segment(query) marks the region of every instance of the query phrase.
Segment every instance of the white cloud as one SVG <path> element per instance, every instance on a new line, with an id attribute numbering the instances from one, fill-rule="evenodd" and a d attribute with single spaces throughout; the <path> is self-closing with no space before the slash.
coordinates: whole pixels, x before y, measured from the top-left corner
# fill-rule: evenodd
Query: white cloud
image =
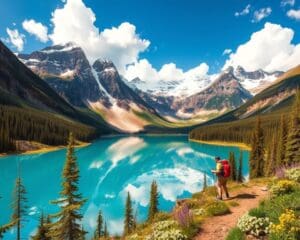
<path id="1" fill-rule="evenodd" d="M 184 73 L 182 69 L 177 68 L 176 64 L 174 63 L 167 63 L 169 64 L 164 64 L 158 73 L 160 79 L 158 80 L 169 81 L 179 81 L 183 79 L 184 77 Z"/>
<path id="2" fill-rule="evenodd" d="M 166 82 L 173 81 L 190 80 L 194 80 L 200 77 L 206 76 L 210 67 L 206 63 L 202 63 L 196 67 L 189 70 L 185 72 L 180 68 L 177 67 L 175 63 L 169 63 L 162 66 L 160 70 L 155 69 L 148 61 L 147 59 L 142 59 L 137 62 L 127 67 L 125 76 L 129 81 L 137 77 L 144 81 L 149 82 L 156 82 L 161 80 Z"/>
<path id="3" fill-rule="evenodd" d="M 248 15 L 250 12 L 251 5 L 249 3 L 243 10 L 239 12 L 235 12 L 235 14 L 234 14 L 236 17 Z"/>
<path id="4" fill-rule="evenodd" d="M 300 44 L 293 45 L 292 42 L 294 35 L 294 31 L 289 28 L 285 28 L 277 24 L 267 23 L 263 26 L 265 27 L 259 31 L 252 34 L 250 39 L 247 43 L 242 44 L 237 48 L 236 52 L 230 54 L 229 59 L 225 62 L 224 68 L 231 66 L 235 67 L 239 65 L 243 66 L 247 71 L 253 71 L 258 69 L 262 69 L 266 71 L 271 71 L 280 70 L 285 71 L 299 64 L 300 54 Z"/>
<path id="5" fill-rule="evenodd" d="M 139 77 L 141 80 L 149 82 L 156 81 L 160 78 L 159 77 L 157 70 L 149 63 L 147 59 L 142 59 L 133 64 L 128 66 L 126 70 L 125 77 L 126 78 L 129 80 L 131 80 L 137 77 Z"/>
<path id="6" fill-rule="evenodd" d="M 204 89 L 211 83 L 212 77 L 211 75 L 208 75 L 209 67 L 206 63 L 202 63 L 197 66 L 186 71 L 182 69 L 177 67 L 175 63 L 164 64 L 159 70 L 155 68 L 149 63 L 147 59 L 142 59 L 134 64 L 128 66 L 125 73 L 124 77 L 130 81 L 137 77 L 141 79 L 144 82 L 139 82 L 136 86 L 140 89 L 144 91 L 149 91 L 170 96 L 188 96 L 198 92 Z"/>
<path id="7" fill-rule="evenodd" d="M 232 49 L 226 49 L 224 50 L 222 55 L 227 55 L 231 53 L 232 51 Z"/>
<path id="8" fill-rule="evenodd" d="M 92 63 L 100 57 L 112 60 L 120 72 L 124 73 L 126 65 L 136 62 L 140 53 L 146 50 L 150 44 L 150 41 L 141 38 L 136 32 L 136 27 L 128 22 L 121 23 L 118 27 L 114 27 L 110 29 L 105 29 L 101 31 L 94 25 L 96 17 L 92 9 L 87 7 L 81 0 L 67 0 L 63 8 L 54 10 L 51 20 L 54 26 L 53 33 L 49 36 L 54 44 L 62 44 L 73 41 L 80 45 L 84 50 L 88 58 Z"/>
<path id="9" fill-rule="evenodd" d="M 48 28 L 41 23 L 37 22 L 36 21 L 32 19 L 28 20 L 27 19 L 23 21 L 22 25 L 25 30 L 32 35 L 36 36 L 40 41 L 45 43 L 46 42 L 48 41 Z"/>
<path id="10" fill-rule="evenodd" d="M 129 192 L 134 202 L 138 202 L 141 206 L 145 207 L 148 205 L 149 201 L 148 193 L 149 191 L 149 186 L 148 188 L 149 182 L 146 188 L 145 184 L 139 187 L 135 187 L 134 185 L 130 184 L 127 185 L 124 190 L 122 194 L 124 195 L 128 193 L 126 192 Z"/>
<path id="11" fill-rule="evenodd" d="M 300 20 L 300 9 L 298 10 L 296 10 L 292 9 L 288 11 L 287 14 L 288 17 L 296 20 Z"/>
<path id="12" fill-rule="evenodd" d="M 269 7 L 265 8 L 262 8 L 258 10 L 255 11 L 253 17 L 252 22 L 259 22 L 263 19 L 267 17 L 272 13 L 272 9 Z"/>
<path id="13" fill-rule="evenodd" d="M 295 0 L 282 0 L 281 3 L 282 8 L 283 7 L 288 6 L 294 6 L 295 4 Z"/>
<path id="14" fill-rule="evenodd" d="M 198 191 L 202 188 L 202 184 L 201 179 L 203 179 L 203 173 L 199 170 L 197 170 L 180 165 L 179 165 L 174 168 L 169 168 L 153 170 L 142 174 L 136 180 L 133 184 L 128 184 L 121 193 L 124 196 L 126 196 L 127 192 L 130 192 L 133 201 L 145 207 L 149 204 L 149 189 L 152 182 L 154 178 L 159 187 L 159 192 L 165 200 L 176 202 L 177 197 L 181 196 L 184 192 L 194 193 Z M 207 176 L 208 183 L 211 184 L 212 180 L 210 176 Z"/>
<path id="15" fill-rule="evenodd" d="M 22 51 L 23 49 L 25 36 L 22 33 L 21 35 L 17 29 L 11 30 L 13 29 L 6 28 L 6 31 L 9 37 L 9 39 L 10 43 L 16 47 L 18 51 Z"/>

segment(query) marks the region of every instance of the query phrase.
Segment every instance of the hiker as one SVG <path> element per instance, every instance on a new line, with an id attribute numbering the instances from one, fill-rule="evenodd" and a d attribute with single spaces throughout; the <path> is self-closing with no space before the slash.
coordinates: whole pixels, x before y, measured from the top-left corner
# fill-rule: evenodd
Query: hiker
<path id="1" fill-rule="evenodd" d="M 230 175 L 230 166 L 227 160 L 221 160 L 220 157 L 215 157 L 216 164 L 216 168 L 215 170 L 211 170 L 217 177 L 216 187 L 217 189 L 218 194 L 217 198 L 218 200 L 222 200 L 222 195 L 223 191 L 225 192 L 226 196 L 226 198 L 229 198 L 229 195 L 228 190 L 226 184 L 227 184 L 227 180 Z"/>

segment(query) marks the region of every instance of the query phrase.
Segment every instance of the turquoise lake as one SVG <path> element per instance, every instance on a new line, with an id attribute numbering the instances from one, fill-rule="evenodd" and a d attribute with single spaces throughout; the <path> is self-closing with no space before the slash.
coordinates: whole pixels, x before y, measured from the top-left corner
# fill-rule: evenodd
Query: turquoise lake
<path id="1" fill-rule="evenodd" d="M 139 136 L 120 136 L 103 138 L 94 142 L 90 146 L 76 149 L 76 154 L 80 168 L 80 191 L 84 197 L 88 199 L 82 210 L 84 227 L 90 234 L 94 231 L 98 210 L 101 209 L 108 224 L 109 233 L 121 233 L 123 226 L 124 205 L 127 192 L 131 193 L 134 208 L 140 222 L 146 218 L 149 197 L 150 185 L 153 180 L 157 181 L 160 193 L 159 204 L 160 210 L 168 211 L 172 209 L 177 198 L 185 198 L 202 189 L 203 173 L 207 174 L 208 183 L 212 185 L 214 180 L 210 170 L 215 167 L 214 157 L 227 158 L 230 151 L 234 151 L 238 160 L 240 152 L 239 147 L 230 147 L 201 144 L 188 141 L 188 136 L 184 135 L 164 136 L 154 136 L 143 135 Z M 28 212 L 22 233 L 23 240 L 28 238 L 36 229 L 41 210 L 46 214 L 58 212 L 58 207 L 49 203 L 49 202 L 58 198 L 61 187 L 61 174 L 64 164 L 66 151 L 64 149 L 48 153 L 25 155 L 14 155 L 0 158 L 0 224 L 8 223 L 12 212 L 11 207 L 12 193 L 19 165 L 21 169 L 21 176 L 28 193 Z M 249 151 L 243 151 L 243 176 L 248 177 L 248 167 Z M 13 239 L 14 229 L 5 235 L 4 239 Z"/>

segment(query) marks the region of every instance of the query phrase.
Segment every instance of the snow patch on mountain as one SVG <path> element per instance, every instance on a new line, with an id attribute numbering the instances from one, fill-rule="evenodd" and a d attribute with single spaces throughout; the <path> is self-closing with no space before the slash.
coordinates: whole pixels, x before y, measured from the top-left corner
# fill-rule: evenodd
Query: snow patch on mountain
<path id="1" fill-rule="evenodd" d="M 244 67 L 239 66 L 234 69 L 231 67 L 228 68 L 228 71 L 232 71 L 236 78 L 238 78 L 242 86 L 246 89 L 253 95 L 255 95 L 264 89 L 272 84 L 283 72 L 278 71 L 271 73 L 266 72 L 260 69 L 255 71 L 249 72 L 245 71 Z"/>
<path id="2" fill-rule="evenodd" d="M 116 101 L 107 91 L 102 85 L 100 82 L 99 77 L 97 71 L 93 68 L 95 67 L 91 66 L 91 70 L 94 77 L 98 85 L 100 92 L 104 92 L 104 93 L 108 98 L 110 103 L 114 104 Z"/>
<path id="3" fill-rule="evenodd" d="M 187 97 L 202 91 L 210 85 L 214 80 L 218 76 L 217 75 L 205 76 L 201 76 L 195 77 L 191 79 L 186 79 L 170 81 L 166 81 L 162 80 L 150 82 L 146 82 L 138 78 L 130 80 L 127 84 L 132 87 L 140 89 L 142 91 L 156 95 L 161 96 L 167 96 L 165 97 L 171 96 L 178 97 L 182 98 Z"/>
<path id="4" fill-rule="evenodd" d="M 60 52 L 66 52 L 71 51 L 76 48 L 80 48 L 80 46 L 75 43 L 70 42 L 64 45 L 56 45 L 53 47 L 49 47 L 42 50 L 40 52 L 44 53 L 49 54 Z"/>

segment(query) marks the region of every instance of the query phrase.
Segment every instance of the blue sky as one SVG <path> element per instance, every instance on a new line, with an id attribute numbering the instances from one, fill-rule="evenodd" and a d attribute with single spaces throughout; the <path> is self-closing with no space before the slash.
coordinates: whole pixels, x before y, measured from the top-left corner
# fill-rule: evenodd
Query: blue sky
<path id="1" fill-rule="evenodd" d="M 117 27 L 124 22 L 128 22 L 136 27 L 136 33 L 139 37 L 150 41 L 150 45 L 144 51 L 139 51 L 137 59 L 147 59 L 155 69 L 160 69 L 165 63 L 175 63 L 177 67 L 185 71 L 205 62 L 210 68 L 209 73 L 220 71 L 229 55 L 223 55 L 224 49 L 230 49 L 234 52 L 239 45 L 249 41 L 251 34 L 264 28 L 266 22 L 277 24 L 283 27 L 292 29 L 295 33 L 291 43 L 296 44 L 300 42 L 299 29 L 300 20 L 287 16 L 287 12 L 294 9 L 296 12 L 300 7 L 300 0 L 287 0 L 285 7 L 280 0 L 211 0 L 207 1 L 191 0 L 164 0 L 158 1 L 142 0 L 108 0 L 102 1 L 83 0 L 86 7 L 91 8 L 96 17 L 95 26 L 101 31 L 107 28 Z M 8 40 L 7 28 L 12 29 L 18 29 L 19 33 L 25 35 L 24 44 L 22 52 L 30 52 L 52 44 L 51 39 L 43 43 L 34 36 L 29 34 L 22 26 L 22 22 L 26 19 L 32 19 L 48 27 L 48 33 L 52 32 L 54 26 L 50 15 L 58 8 L 63 8 L 65 3 L 60 0 L 16 0 L 12 1 L 1 0 L 0 17 L 0 38 Z M 266 17 L 258 21 L 253 21 L 255 11 L 268 8 L 272 11 L 266 14 Z M 237 16 L 236 12 L 240 12 L 245 9 L 248 4 L 250 5 L 248 14 Z M 7 42 L 8 46 L 14 51 L 18 51 L 12 44 Z"/>

